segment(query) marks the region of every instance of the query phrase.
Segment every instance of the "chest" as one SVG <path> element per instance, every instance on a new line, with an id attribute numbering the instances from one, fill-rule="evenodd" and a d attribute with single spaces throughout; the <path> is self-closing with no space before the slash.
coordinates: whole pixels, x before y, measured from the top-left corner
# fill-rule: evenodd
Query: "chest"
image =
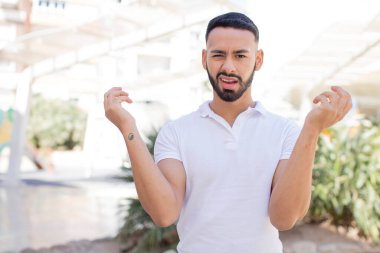
<path id="1" fill-rule="evenodd" d="M 181 135 L 180 146 L 180 150 L 186 172 L 188 187 L 205 187 L 219 184 L 229 187 L 251 187 L 254 191 L 255 187 L 270 186 L 274 172 L 280 156 L 281 148 L 281 143 L 278 143 L 279 137 L 271 129 L 267 129 L 263 126 L 247 123 L 236 129 L 228 129 L 215 123 L 209 121 L 198 125 L 193 126 L 193 130 Z"/>

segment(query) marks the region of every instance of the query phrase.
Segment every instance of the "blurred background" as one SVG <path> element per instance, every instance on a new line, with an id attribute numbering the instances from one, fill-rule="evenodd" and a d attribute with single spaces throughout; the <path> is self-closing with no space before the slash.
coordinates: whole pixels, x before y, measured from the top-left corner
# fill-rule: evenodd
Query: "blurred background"
<path id="1" fill-rule="evenodd" d="M 376 245 L 380 236 L 380 2 L 376 0 L 326 0 L 312 1 L 290 0 L 193 0 L 0 0 L 0 252 L 18 252 L 27 248 L 40 249 L 82 240 L 82 245 L 70 244 L 77 249 L 69 252 L 90 252 L 91 240 L 110 238 L 103 241 L 118 250 L 124 247 L 124 253 L 138 245 L 141 250 L 163 251 L 172 248 L 176 241 L 171 228 L 164 230 L 155 228 L 134 201 L 136 194 L 130 174 L 130 166 L 122 135 L 104 118 L 103 93 L 113 86 L 121 86 L 128 91 L 135 102 L 127 107 L 135 117 L 149 147 L 154 143 L 156 133 L 164 123 L 197 109 L 202 102 L 213 98 L 207 75 L 201 65 L 201 50 L 205 47 L 204 34 L 208 21 L 216 15 L 230 11 L 244 12 L 252 18 L 260 30 L 260 46 L 265 55 L 263 68 L 255 74 L 253 85 L 253 98 L 261 101 L 271 111 L 301 123 L 312 106 L 312 98 L 331 85 L 341 85 L 353 95 L 354 107 L 344 121 L 321 135 L 314 173 L 312 206 L 308 215 L 299 227 L 305 229 L 281 235 L 287 252 L 380 252 Z M 306 237 L 322 227 L 333 231 L 339 238 L 323 231 L 331 240 Z M 148 232 L 148 242 L 140 242 Z M 111 249 L 97 249 L 106 252 Z M 131 219 L 133 212 L 138 215 Z"/>

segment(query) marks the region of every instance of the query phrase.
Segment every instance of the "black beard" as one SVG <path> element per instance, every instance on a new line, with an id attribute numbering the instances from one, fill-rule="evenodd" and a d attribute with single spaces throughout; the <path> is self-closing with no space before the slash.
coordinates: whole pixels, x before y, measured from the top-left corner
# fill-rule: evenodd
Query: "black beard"
<path id="1" fill-rule="evenodd" d="M 215 79 L 211 76 L 208 70 L 207 66 L 206 65 L 206 69 L 209 79 L 214 91 L 215 91 L 219 98 L 226 102 L 233 102 L 240 98 L 246 91 L 251 85 L 252 83 L 255 71 L 255 66 L 247 81 L 243 82 L 242 78 L 240 76 L 233 74 L 228 74 L 224 72 L 220 72 L 217 74 Z M 233 90 L 223 89 L 218 86 L 218 81 L 217 81 L 220 75 L 223 75 L 229 77 L 234 77 L 238 79 L 240 87 L 238 91 L 234 92 Z"/>

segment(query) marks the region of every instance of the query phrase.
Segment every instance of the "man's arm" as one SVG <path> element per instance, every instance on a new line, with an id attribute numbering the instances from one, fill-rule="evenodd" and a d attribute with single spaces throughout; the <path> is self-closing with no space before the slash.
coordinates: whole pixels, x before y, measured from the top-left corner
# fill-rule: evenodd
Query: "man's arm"
<path id="1" fill-rule="evenodd" d="M 281 160 L 278 165 L 273 179 L 272 190 L 269 207 L 269 215 L 272 223 L 278 230 L 286 230 L 292 228 L 297 220 L 301 219 L 307 212 L 310 203 L 311 193 L 312 173 L 314 158 L 318 137 L 322 130 L 333 125 L 344 117 L 352 106 L 351 98 L 349 94 L 340 87 L 332 87 L 332 92 L 325 92 L 316 97 L 313 101 L 315 104 L 320 103 L 320 105 L 313 109 L 307 116 L 299 137 L 289 160 Z"/>
<path id="2" fill-rule="evenodd" d="M 148 150 L 137 129 L 134 118 L 121 105 L 122 102 L 133 103 L 127 93 L 117 87 L 109 90 L 104 97 L 104 106 L 106 115 L 109 120 L 119 128 L 124 138 L 128 151 L 131 162 L 133 176 L 140 202 L 144 208 L 156 224 L 162 226 L 168 226 L 174 223 L 178 219 L 184 198 L 185 190 L 185 171 L 182 162 L 174 159 L 165 159 L 159 162 L 158 167 L 154 162 Z"/>

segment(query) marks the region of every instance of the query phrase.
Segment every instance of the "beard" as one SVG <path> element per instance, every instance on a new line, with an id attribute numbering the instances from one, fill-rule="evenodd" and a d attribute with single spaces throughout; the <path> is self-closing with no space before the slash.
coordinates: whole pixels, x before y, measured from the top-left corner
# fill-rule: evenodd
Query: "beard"
<path id="1" fill-rule="evenodd" d="M 228 74 L 224 72 L 220 72 L 217 74 L 215 79 L 212 77 L 207 67 L 206 65 L 206 69 L 209 79 L 214 91 L 215 91 L 219 98 L 226 102 L 233 102 L 239 99 L 246 91 L 251 85 L 253 80 L 256 65 L 255 65 L 247 81 L 244 82 L 240 76 L 238 75 L 232 74 Z M 218 84 L 220 75 L 223 75 L 227 77 L 234 77 L 238 79 L 239 89 L 236 91 L 231 90 L 222 88 Z"/>

